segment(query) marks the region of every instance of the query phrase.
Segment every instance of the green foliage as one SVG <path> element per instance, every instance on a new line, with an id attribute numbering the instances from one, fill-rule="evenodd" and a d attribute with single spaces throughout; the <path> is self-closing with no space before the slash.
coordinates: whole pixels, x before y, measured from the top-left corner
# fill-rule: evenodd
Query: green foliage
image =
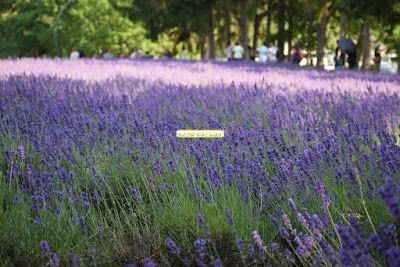
<path id="1" fill-rule="evenodd" d="M 55 15 L 54 10 L 54 1 L 47 0 L 35 1 L 18 0 L 16 1 L 7 1 L 1 6 L 0 15 L 0 57 L 13 56 L 19 57 L 22 56 L 37 56 L 45 54 L 52 54 L 51 26 Z"/>
<path id="2" fill-rule="evenodd" d="M 241 1 L 237 0 L 87 0 L 75 0 L 66 10 L 61 19 L 58 29 L 58 41 L 63 56 L 68 56 L 74 46 L 88 56 L 99 55 L 111 47 L 115 55 L 128 55 L 131 49 L 147 51 L 156 56 L 162 56 L 168 49 L 175 57 L 181 48 L 181 43 L 187 45 L 190 58 L 198 58 L 200 51 L 207 50 L 207 37 L 209 33 L 209 15 L 212 8 L 215 22 L 213 31 L 216 44 L 217 55 L 224 54 L 227 35 L 234 41 L 238 40 L 240 33 L 239 22 Z M 248 0 L 245 14 L 248 26 L 249 43 L 260 43 L 267 38 L 271 41 L 279 39 L 287 41 L 290 37 L 292 44 L 300 42 L 303 48 L 311 51 L 315 50 L 317 41 L 317 31 L 322 9 L 328 2 L 332 2 L 335 10 L 333 18 L 329 23 L 327 45 L 330 49 L 334 48 L 339 25 L 338 15 L 342 12 L 346 13 L 348 19 L 346 27 L 354 40 L 358 39 L 363 19 L 367 16 L 373 19 L 373 35 L 387 43 L 391 49 L 398 50 L 395 45 L 400 42 L 395 30 L 400 21 L 400 4 L 393 0 L 384 0 L 384 3 L 371 0 L 347 0 L 343 1 L 315 0 L 309 1 L 299 0 Z M 52 36 L 57 15 L 66 1 L 62 0 L 5 0 L 0 2 L 0 58 L 9 57 L 56 55 Z M 279 19 L 278 5 L 283 1 L 285 6 L 283 21 Z M 265 33 L 268 14 L 271 21 L 270 32 Z M 278 30 L 278 23 L 284 23 L 285 27 Z M 251 39 L 257 29 L 256 41 Z M 230 27 L 225 23 L 228 16 L 230 21 Z"/>
<path id="3" fill-rule="evenodd" d="M 133 48 L 146 50 L 153 45 L 145 36 L 146 30 L 138 23 L 133 22 L 116 11 L 108 0 L 81 0 L 73 2 L 62 17 L 59 27 L 59 40 L 63 55 L 68 56 L 72 48 L 76 47 L 87 55 L 95 55 L 109 48 L 113 49 L 115 54 L 128 54 L 129 50 Z M 27 56 L 55 55 L 55 50 L 52 38 L 54 23 L 56 17 L 64 2 L 47 0 L 33 1 L 20 1 L 6 3 L 2 8 L 0 15 L 0 57 L 12 56 L 16 57 Z"/>

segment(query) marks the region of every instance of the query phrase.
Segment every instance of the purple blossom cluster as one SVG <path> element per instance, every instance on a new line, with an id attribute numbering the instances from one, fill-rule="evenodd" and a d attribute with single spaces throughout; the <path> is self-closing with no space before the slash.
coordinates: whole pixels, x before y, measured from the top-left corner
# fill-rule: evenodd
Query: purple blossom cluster
<path id="1" fill-rule="evenodd" d="M 206 266 L 225 266 L 235 261 L 239 264 L 305 265 L 322 265 L 367 266 L 376 264 L 399 266 L 400 252 L 397 228 L 400 218 L 400 76 L 338 71 L 334 73 L 293 69 L 282 66 L 263 66 L 239 63 L 228 64 L 165 61 L 143 62 L 102 62 L 86 59 L 79 62 L 23 59 L 2 61 L 0 72 L 0 180 L 4 177 L 15 206 L 24 201 L 29 203 L 32 222 L 41 232 L 46 223 L 44 214 L 54 214 L 59 219 L 67 217 L 68 224 L 73 225 L 84 240 L 103 235 L 102 231 L 112 229 L 118 223 L 128 221 L 122 232 L 134 232 L 128 223 L 137 219 L 139 225 L 151 225 L 164 219 L 153 218 L 169 207 L 184 219 L 183 205 L 175 204 L 185 196 L 195 203 L 194 217 L 185 223 L 189 227 L 197 220 L 197 230 L 177 229 L 160 226 L 161 242 L 175 264 Z M 220 139 L 178 139 L 175 132 L 180 129 L 223 129 L 226 137 Z M 165 257 L 160 256 L 159 247 L 152 253 L 135 257 L 127 253 L 123 254 L 126 263 L 139 260 L 145 266 L 157 266 Z M 56 267 L 61 262 L 45 240 L 39 244 L 44 256 Z M 232 237 L 231 253 L 219 254 L 218 233 Z M 227 217 L 218 226 L 207 224 L 211 215 Z M 203 234 L 184 244 L 176 242 L 198 231 Z M 213 207 L 222 214 L 207 212 L 204 207 Z M 240 218 L 242 209 L 252 216 Z M 387 208 L 374 214 L 374 207 Z M 264 219 L 271 215 L 272 223 Z M 114 234 L 104 234 L 106 240 Z M 91 259 L 101 253 L 91 253 Z M 93 228 L 100 223 L 106 227 Z M 240 198 L 232 202 L 233 196 Z"/>
<path id="2" fill-rule="evenodd" d="M 56 267 L 60 266 L 60 261 L 56 253 L 52 252 L 50 247 L 47 241 L 43 240 L 41 241 L 40 242 L 40 248 L 44 256 L 49 259 L 50 266 Z"/>

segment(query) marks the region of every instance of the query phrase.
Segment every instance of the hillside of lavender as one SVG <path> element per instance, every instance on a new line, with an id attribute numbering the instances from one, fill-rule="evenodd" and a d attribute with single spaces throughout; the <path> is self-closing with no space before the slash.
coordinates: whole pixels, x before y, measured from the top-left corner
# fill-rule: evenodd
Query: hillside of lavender
<path id="1" fill-rule="evenodd" d="M 0 61 L 0 266 L 321 266 L 400 266 L 400 76 L 364 72 L 342 71 L 330 72 L 278 65 L 263 65 L 250 63 L 182 62 L 170 60 L 94 60 L 20 59 Z M 175 132 L 181 129 L 220 129 L 225 131 L 225 137 L 220 139 L 178 139 Z"/>

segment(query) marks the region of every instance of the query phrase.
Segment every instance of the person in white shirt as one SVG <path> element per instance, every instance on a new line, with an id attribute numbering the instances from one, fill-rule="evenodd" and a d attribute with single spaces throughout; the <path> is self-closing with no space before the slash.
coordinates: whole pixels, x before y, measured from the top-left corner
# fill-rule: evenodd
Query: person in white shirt
<path id="1" fill-rule="evenodd" d="M 70 59 L 78 59 L 80 58 L 80 54 L 78 50 L 75 48 L 73 48 L 71 53 L 70 55 Z"/>
<path id="2" fill-rule="evenodd" d="M 130 53 L 129 58 L 132 59 L 136 58 L 136 53 L 134 49 L 131 49 Z"/>
<path id="3" fill-rule="evenodd" d="M 187 52 L 184 45 L 183 47 L 182 45 L 182 49 L 181 54 L 180 56 L 181 60 L 186 60 L 187 58 Z"/>
<path id="4" fill-rule="evenodd" d="M 239 60 L 243 59 L 243 54 L 244 50 L 242 46 L 237 42 L 233 49 L 233 56 L 234 60 Z"/>
<path id="5" fill-rule="evenodd" d="M 277 55 L 278 49 L 275 44 L 276 43 L 271 43 L 270 47 L 269 48 L 268 55 L 269 61 L 274 62 L 278 61 L 277 60 Z"/>
<path id="6" fill-rule="evenodd" d="M 114 59 L 114 54 L 113 56 L 112 50 L 110 47 L 107 52 L 103 54 L 103 59 L 107 60 L 111 60 Z"/>
<path id="7" fill-rule="evenodd" d="M 227 61 L 233 60 L 232 59 L 232 54 L 233 50 L 232 52 L 232 47 L 230 42 L 227 43 L 226 53 Z"/>
<path id="8" fill-rule="evenodd" d="M 258 48 L 257 47 L 257 51 L 259 54 L 259 61 L 262 63 L 266 63 L 269 51 L 269 49 L 266 44 L 265 42 L 263 45 Z"/>

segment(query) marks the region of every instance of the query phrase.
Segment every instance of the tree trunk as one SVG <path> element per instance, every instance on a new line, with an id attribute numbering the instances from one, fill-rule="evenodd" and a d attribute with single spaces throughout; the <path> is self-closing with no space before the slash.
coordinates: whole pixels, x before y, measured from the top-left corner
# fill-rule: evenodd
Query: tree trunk
<path id="1" fill-rule="evenodd" d="M 346 25 L 347 17 L 344 11 L 341 11 L 340 14 L 340 27 L 339 36 L 342 37 L 346 37 Z"/>
<path id="2" fill-rule="evenodd" d="M 360 67 L 364 70 L 368 69 L 370 65 L 370 59 L 371 61 L 370 55 L 371 45 L 370 34 L 371 22 L 371 18 L 367 17 L 364 22 L 363 26 L 362 35 L 362 67 Z"/>
<path id="3" fill-rule="evenodd" d="M 224 32 L 226 44 L 227 43 L 231 41 L 231 33 L 230 29 L 231 23 L 231 17 L 230 10 L 228 6 L 226 6 L 224 17 Z"/>
<path id="4" fill-rule="evenodd" d="M 326 30 L 328 22 L 329 19 L 332 13 L 332 10 L 330 9 L 331 5 L 331 3 L 327 3 L 323 8 L 319 22 L 318 28 L 317 31 L 317 67 L 322 68 L 324 67 L 323 61 L 324 55 L 324 49 L 326 41 Z"/>
<path id="5" fill-rule="evenodd" d="M 397 47 L 396 51 L 397 55 L 397 61 L 398 65 L 397 67 L 397 71 L 400 75 L 400 44 L 398 44 Z"/>
<path id="6" fill-rule="evenodd" d="M 199 47 L 201 59 L 206 59 L 206 54 L 205 39 L 204 35 L 200 35 L 199 40 Z"/>
<path id="7" fill-rule="evenodd" d="M 256 49 L 257 45 L 258 38 L 259 34 L 259 29 L 262 17 L 256 15 L 255 18 L 254 23 L 253 40 L 253 49 Z"/>
<path id="8" fill-rule="evenodd" d="M 278 5 L 278 58 L 281 62 L 284 58 L 284 52 L 285 34 L 285 11 L 286 7 L 285 6 L 285 0 L 279 0 Z"/>
<path id="9" fill-rule="evenodd" d="M 266 42 L 268 43 L 272 41 L 270 37 L 272 16 L 272 0 L 268 0 L 268 6 L 267 15 L 267 19 L 266 36 Z"/>
<path id="10" fill-rule="evenodd" d="M 244 58 L 247 59 L 248 59 L 248 54 L 247 47 L 249 42 L 248 41 L 248 27 L 247 14 L 248 0 L 241 0 L 239 8 L 240 8 L 240 17 L 239 21 L 240 31 L 240 43 L 241 45 L 244 49 Z"/>
<path id="11" fill-rule="evenodd" d="M 356 48 L 356 68 L 358 68 L 361 57 L 360 54 L 361 54 L 362 44 L 363 28 L 364 25 L 362 25 L 360 29 L 360 33 L 357 41 Z"/>
<path id="12" fill-rule="evenodd" d="M 61 50 L 59 44 L 58 33 L 58 29 L 59 23 L 63 14 L 67 8 L 68 9 L 73 3 L 73 0 L 68 0 L 61 8 L 55 19 L 54 27 L 53 32 L 53 42 L 56 56 L 61 57 Z"/>
<path id="13" fill-rule="evenodd" d="M 288 42 L 288 61 L 291 62 L 292 58 L 292 57 L 291 53 L 292 49 L 293 29 L 293 19 L 292 12 L 290 11 L 288 11 L 288 32 L 287 36 Z"/>
<path id="14" fill-rule="evenodd" d="M 312 17 L 310 17 L 307 22 L 307 59 L 307 65 L 313 65 L 311 52 L 312 46 L 312 35 L 313 31 L 312 30 Z"/>
<path id="15" fill-rule="evenodd" d="M 210 7 L 208 21 L 209 22 L 208 29 L 208 59 L 215 59 L 215 47 L 214 28 L 214 17 L 213 10 L 214 8 L 212 4 Z"/>

